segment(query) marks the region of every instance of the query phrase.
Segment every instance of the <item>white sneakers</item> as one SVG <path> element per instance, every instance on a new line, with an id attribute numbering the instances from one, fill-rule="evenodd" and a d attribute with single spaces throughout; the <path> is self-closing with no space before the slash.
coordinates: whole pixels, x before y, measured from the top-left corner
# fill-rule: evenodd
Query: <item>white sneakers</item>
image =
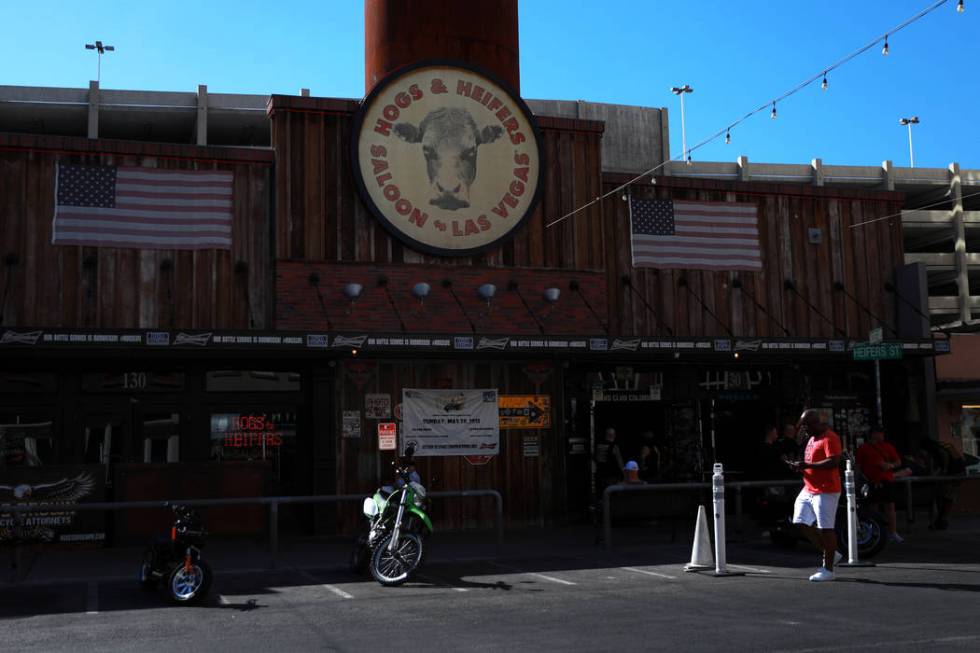
<path id="1" fill-rule="evenodd" d="M 896 533 L 889 534 L 889 541 L 893 543 L 900 544 L 906 540 L 904 538 Z"/>
<path id="2" fill-rule="evenodd" d="M 827 569 L 821 566 L 816 572 L 809 577 L 809 580 L 813 582 L 819 582 L 832 581 L 836 578 L 834 572 Z M 844 558 L 843 554 L 839 551 L 834 551 L 834 564 L 835 566 L 843 560 Z"/>
<path id="3" fill-rule="evenodd" d="M 813 582 L 818 582 L 833 581 L 835 578 L 834 572 L 830 571 L 825 568 L 821 567 L 813 574 L 808 579 Z"/>

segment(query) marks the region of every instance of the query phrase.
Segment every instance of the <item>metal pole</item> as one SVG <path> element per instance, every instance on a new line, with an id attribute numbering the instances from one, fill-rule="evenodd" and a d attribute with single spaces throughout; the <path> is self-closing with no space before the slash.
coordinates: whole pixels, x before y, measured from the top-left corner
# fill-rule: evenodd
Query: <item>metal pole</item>
<path id="1" fill-rule="evenodd" d="M 269 522 L 270 534 L 271 568 L 277 568 L 279 547 L 278 526 L 278 510 L 279 506 L 278 502 L 272 502 L 270 505 Z"/>
<path id="2" fill-rule="evenodd" d="M 738 572 L 731 572 L 727 571 L 726 550 L 725 505 L 725 493 L 723 467 L 721 463 L 713 463 L 712 488 L 714 514 L 715 548 L 715 576 L 744 575 Z"/>
<path id="3" fill-rule="evenodd" d="M 906 518 L 906 524 L 913 524 L 915 520 L 913 509 L 913 503 L 912 482 L 906 482 L 906 497 L 907 501 Z"/>
<path id="4" fill-rule="evenodd" d="M 590 400 L 589 411 L 589 423 L 590 427 L 589 438 L 589 452 L 590 486 L 589 498 L 595 497 L 596 485 L 596 479 L 597 467 L 595 461 L 596 442 L 595 425 L 595 407 L 596 403 L 594 399 Z"/>
<path id="5" fill-rule="evenodd" d="M 874 359 L 875 378 L 876 398 L 876 404 L 877 424 L 879 427 L 883 427 L 882 407 L 881 390 L 880 369 L 880 359 Z"/>
<path id="6" fill-rule="evenodd" d="M 501 494 L 494 492 L 495 506 L 496 534 L 496 550 L 498 557 L 501 555 L 503 540 L 503 509 Z"/>
<path id="7" fill-rule="evenodd" d="M 688 157 L 687 153 L 686 142 L 685 112 L 684 103 L 684 97 L 685 93 L 683 91 L 679 94 L 680 96 L 681 107 L 682 125 L 682 138 L 683 156 L 683 160 L 686 161 Z"/>
<path id="8" fill-rule="evenodd" d="M 610 501 L 611 491 L 614 486 L 610 486 L 605 489 L 602 497 L 603 513 L 604 545 L 607 551 L 611 550 L 611 530 L 611 518 Z"/>
<path id="9" fill-rule="evenodd" d="M 710 407 L 710 432 L 712 451 L 712 458 L 715 463 L 718 459 L 716 448 L 715 423 L 715 399 L 712 397 Z"/>
<path id="10" fill-rule="evenodd" d="M 715 548 L 716 574 L 724 573 L 726 566 L 725 525 L 724 484 L 723 465 L 716 462 L 713 466 L 712 484 L 715 534 Z M 712 399 L 712 407 L 714 402 Z"/>
<path id="11" fill-rule="evenodd" d="M 848 560 L 838 564 L 842 566 L 874 566 L 874 563 L 863 562 L 859 560 L 857 533 L 858 522 L 855 477 L 852 460 L 848 459 L 846 463 L 845 476 L 845 490 L 847 505 Z"/>
<path id="12" fill-rule="evenodd" d="M 856 507 L 855 480 L 852 460 L 846 460 L 845 482 L 847 509 L 847 522 L 849 563 L 853 564 L 859 562 L 859 556 L 857 546 L 857 524 Z"/>
<path id="13" fill-rule="evenodd" d="M 910 160 L 910 167 L 914 169 L 914 163 L 912 141 L 912 124 L 910 121 L 907 125 L 908 129 L 909 148 Z"/>
<path id="14" fill-rule="evenodd" d="M 744 534 L 743 507 L 743 501 L 742 486 L 736 486 L 736 532 L 740 537 Z"/>

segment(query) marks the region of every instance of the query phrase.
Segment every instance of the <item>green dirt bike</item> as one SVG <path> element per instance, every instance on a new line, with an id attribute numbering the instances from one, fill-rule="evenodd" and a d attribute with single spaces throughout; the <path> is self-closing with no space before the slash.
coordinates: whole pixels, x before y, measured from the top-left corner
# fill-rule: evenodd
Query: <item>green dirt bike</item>
<path id="1" fill-rule="evenodd" d="M 350 564 L 352 570 L 358 573 L 368 569 L 375 580 L 385 586 L 397 586 L 409 580 L 422 563 L 425 555 L 425 538 L 433 529 L 431 521 L 427 514 L 428 504 L 425 487 L 419 482 L 418 474 L 412 470 L 411 447 L 402 462 L 396 466 L 396 486 L 385 486 L 377 490 L 372 497 L 364 498 L 363 512 L 367 520 L 365 530 L 356 540 Z"/>

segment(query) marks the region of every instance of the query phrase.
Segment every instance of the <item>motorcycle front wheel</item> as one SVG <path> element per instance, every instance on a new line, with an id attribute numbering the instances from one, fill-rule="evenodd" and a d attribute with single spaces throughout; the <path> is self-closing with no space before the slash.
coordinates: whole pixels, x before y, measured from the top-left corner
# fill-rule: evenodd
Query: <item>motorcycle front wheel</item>
<path id="1" fill-rule="evenodd" d="M 424 556 L 423 539 L 415 533 L 401 533 L 399 540 L 393 550 L 388 550 L 392 535 L 385 537 L 374 550 L 371 560 L 370 569 L 372 577 L 383 586 L 396 586 L 406 582 L 421 564 Z"/>
<path id="2" fill-rule="evenodd" d="M 886 535 L 886 529 L 884 519 L 872 514 L 859 515 L 857 523 L 857 542 L 859 559 L 866 560 L 875 556 L 885 548 L 887 542 Z M 848 555 L 847 547 L 848 539 L 846 520 L 839 520 L 837 529 L 838 548 L 843 555 Z"/>
<path id="3" fill-rule="evenodd" d="M 189 569 L 185 569 L 184 563 L 179 564 L 174 567 L 169 575 L 167 582 L 167 592 L 173 602 L 180 604 L 186 604 L 196 602 L 205 596 L 210 588 L 213 578 L 213 573 L 210 567 L 204 560 L 199 559 L 190 565 Z"/>

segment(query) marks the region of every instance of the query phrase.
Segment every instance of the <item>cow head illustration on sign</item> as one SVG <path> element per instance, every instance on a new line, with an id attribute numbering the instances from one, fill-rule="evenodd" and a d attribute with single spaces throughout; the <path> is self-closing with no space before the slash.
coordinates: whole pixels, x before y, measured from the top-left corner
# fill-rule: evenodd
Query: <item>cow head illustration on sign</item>
<path id="1" fill-rule="evenodd" d="M 364 101 L 355 119 L 352 143 L 353 172 L 365 204 L 393 235 L 418 251 L 448 256 L 472 254 L 490 248 L 513 234 L 533 212 L 541 190 L 542 163 L 538 130 L 526 103 L 488 74 L 460 64 L 424 62 L 400 69 L 381 81 Z"/>

